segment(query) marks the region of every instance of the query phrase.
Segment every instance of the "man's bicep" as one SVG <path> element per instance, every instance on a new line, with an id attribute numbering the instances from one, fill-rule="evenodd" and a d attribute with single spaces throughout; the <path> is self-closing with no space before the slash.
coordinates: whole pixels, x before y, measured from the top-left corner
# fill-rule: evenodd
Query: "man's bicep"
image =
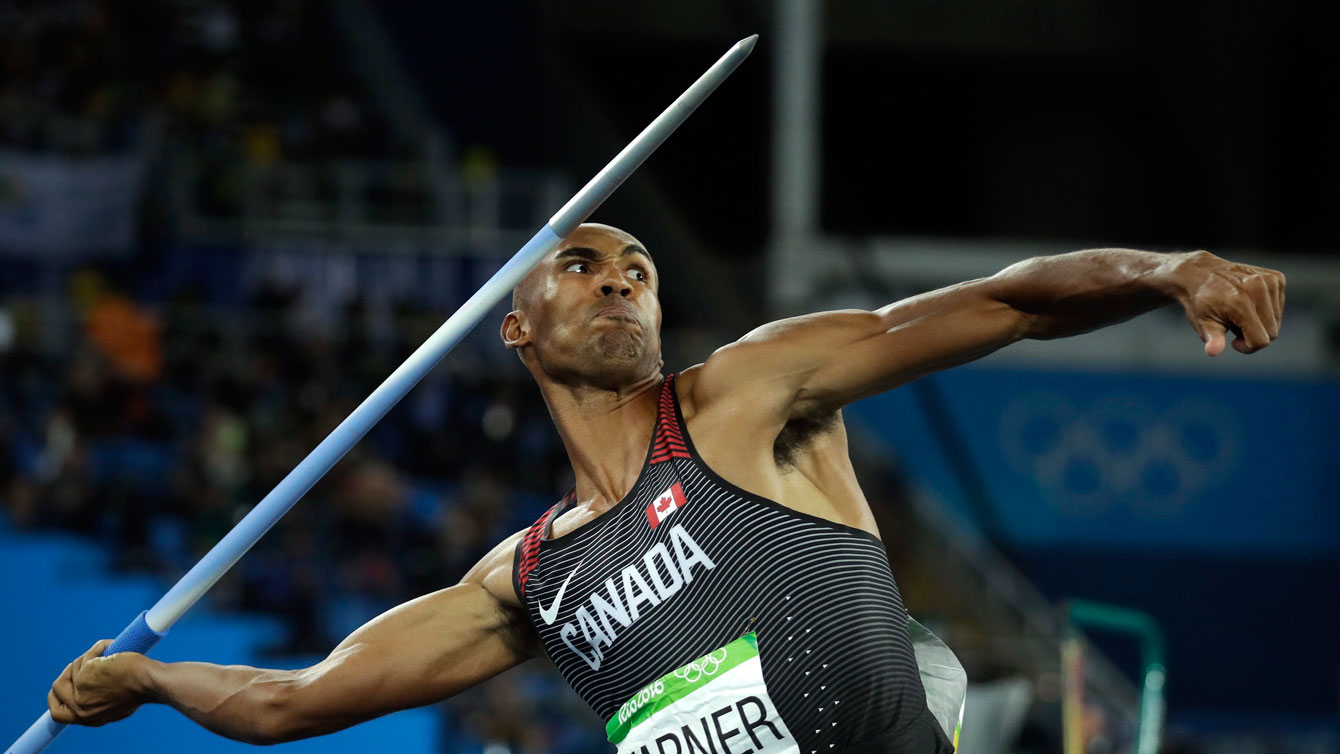
<path id="1" fill-rule="evenodd" d="M 421 597 L 389 610 L 353 632 L 323 661 L 301 673 L 300 691 L 294 695 L 294 715 L 313 736 L 394 711 L 430 704 L 455 695 L 529 659 L 533 653 L 527 635 L 529 628 L 518 606 L 499 596 L 489 579 L 500 576 L 502 544 L 457 585 Z"/>
<path id="2" fill-rule="evenodd" d="M 995 298 L 990 279 L 967 282 L 900 301 L 875 311 L 846 310 L 820 313 L 769 323 L 716 353 L 705 365 L 699 381 L 709 399 L 726 390 L 749 390 L 753 396 L 769 396 L 786 415 L 819 407 L 835 409 L 866 396 L 886 390 L 925 374 L 978 358 L 1017 339 L 1023 325 L 1020 312 Z"/>
<path id="3" fill-rule="evenodd" d="M 835 409 L 860 399 L 902 385 L 924 375 L 978 359 L 1019 339 L 1026 322 L 1022 313 L 992 297 L 983 281 L 974 281 L 902 301 L 872 313 L 878 320 L 865 336 L 847 341 L 827 352 L 823 365 L 814 371 L 797 400 Z"/>
<path id="4" fill-rule="evenodd" d="M 480 585 L 467 582 L 424 596 L 389 611 L 350 635 L 331 656 L 347 653 L 358 656 L 358 663 L 375 669 L 374 674 L 382 678 L 380 692 L 398 708 L 417 706 L 438 701 L 467 689 L 527 659 L 529 655 L 515 635 L 517 619 Z"/>

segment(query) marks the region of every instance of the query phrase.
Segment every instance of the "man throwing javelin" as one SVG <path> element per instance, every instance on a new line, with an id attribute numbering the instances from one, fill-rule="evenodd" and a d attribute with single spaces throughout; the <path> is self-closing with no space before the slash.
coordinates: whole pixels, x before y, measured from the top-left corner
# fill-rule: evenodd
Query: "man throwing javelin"
<path id="1" fill-rule="evenodd" d="M 285 671 L 195 663 L 162 663 L 132 652 L 102 658 L 103 640 L 68 666 L 53 684 L 48 703 L 55 721 L 96 726 L 125 717 L 145 702 L 166 703 L 217 734 L 259 744 L 326 734 L 380 715 L 445 699 L 543 652 L 602 719 L 619 751 L 643 754 L 936 753 L 953 751 L 948 736 L 929 711 L 908 632 L 908 621 L 871 512 L 852 471 L 840 409 L 854 400 L 983 356 L 1022 338 L 1056 338 L 1086 332 L 1174 302 L 1181 305 L 1211 357 L 1231 346 L 1242 353 L 1256 352 L 1279 335 L 1285 279 L 1276 271 L 1229 262 L 1202 251 L 1180 254 L 1095 250 L 1026 260 L 998 273 L 868 311 L 825 312 L 767 324 L 679 374 L 662 375 L 658 275 L 644 245 L 620 229 L 587 223 L 572 234 L 518 286 L 500 333 L 538 382 L 573 466 L 576 487 L 531 527 L 501 542 L 456 585 L 403 604 L 352 633 L 324 660 L 308 669 Z"/>

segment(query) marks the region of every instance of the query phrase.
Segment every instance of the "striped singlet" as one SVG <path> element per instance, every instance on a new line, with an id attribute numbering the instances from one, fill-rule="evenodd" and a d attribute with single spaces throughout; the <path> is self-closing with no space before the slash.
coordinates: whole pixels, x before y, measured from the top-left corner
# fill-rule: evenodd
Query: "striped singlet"
<path id="1" fill-rule="evenodd" d="M 756 686 L 712 703 L 716 712 L 669 724 L 658 718 L 642 728 L 645 747 L 619 745 L 619 750 L 650 754 L 741 754 L 859 752 L 924 754 L 953 751 L 928 709 L 907 629 L 907 617 L 881 540 L 866 532 L 804 514 L 738 488 L 715 474 L 699 457 L 686 430 L 671 374 L 661 385 L 657 422 L 641 475 L 625 498 L 594 520 L 557 539 L 550 537 L 552 522 L 574 500 L 571 493 L 532 526 L 516 549 L 513 585 L 547 653 L 574 690 L 612 727 L 658 679 L 695 679 L 716 670 L 710 659 L 748 634 L 763 676 Z"/>

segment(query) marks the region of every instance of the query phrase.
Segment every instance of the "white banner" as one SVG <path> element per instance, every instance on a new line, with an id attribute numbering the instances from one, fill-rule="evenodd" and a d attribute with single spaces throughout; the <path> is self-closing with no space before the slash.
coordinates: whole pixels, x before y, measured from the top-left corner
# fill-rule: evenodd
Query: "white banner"
<path id="1" fill-rule="evenodd" d="M 0 151 L 0 255 L 35 257 L 65 256 L 72 257 L 101 252 L 123 252 L 129 250 L 134 241 L 144 171 L 142 159 L 137 155 L 83 159 Z"/>

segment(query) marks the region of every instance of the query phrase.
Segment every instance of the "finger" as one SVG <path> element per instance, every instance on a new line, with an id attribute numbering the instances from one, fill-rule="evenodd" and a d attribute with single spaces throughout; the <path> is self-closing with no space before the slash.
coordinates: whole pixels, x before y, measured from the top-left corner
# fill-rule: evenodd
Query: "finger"
<path id="1" fill-rule="evenodd" d="M 78 685 L 74 682 L 79 676 L 82 667 L 88 656 L 86 653 L 73 661 L 70 666 L 71 671 L 69 675 L 72 689 L 74 689 L 74 696 L 71 697 L 73 702 L 77 703 Z"/>
<path id="2" fill-rule="evenodd" d="M 73 715 L 73 688 L 70 680 L 71 674 L 71 665 L 67 665 L 64 671 L 53 683 L 49 693 L 49 699 L 54 699 L 59 706 L 69 714 Z"/>
<path id="3" fill-rule="evenodd" d="M 1277 304 L 1279 292 L 1277 282 L 1272 276 L 1267 283 L 1268 294 L 1264 305 L 1263 320 L 1266 320 L 1268 315 L 1267 328 L 1272 341 L 1278 337 L 1280 329 L 1280 320 L 1281 314 Z"/>
<path id="4" fill-rule="evenodd" d="M 59 688 L 63 686 L 63 684 L 69 681 L 73 674 L 74 666 L 73 662 L 66 665 L 55 681 L 53 683 L 53 688 Z"/>
<path id="5" fill-rule="evenodd" d="M 111 645 L 113 640 L 105 639 L 97 642 L 72 662 L 72 675 L 77 677 L 81 669 L 88 660 L 95 659 L 101 656 L 106 649 Z"/>
<path id="6" fill-rule="evenodd" d="M 53 720 L 59 723 L 70 724 L 76 722 L 74 717 L 68 706 L 63 703 L 56 694 L 54 688 L 48 692 L 47 698 L 49 711 Z"/>
<path id="7" fill-rule="evenodd" d="M 1241 336 L 1232 341 L 1234 349 L 1245 354 L 1253 353 L 1267 346 L 1271 340 L 1264 324 L 1251 307 L 1243 307 L 1247 310 L 1235 317 L 1234 323 L 1241 332 Z"/>
<path id="8" fill-rule="evenodd" d="M 74 682 L 73 662 L 71 665 L 72 672 L 64 674 L 57 680 L 58 691 L 58 695 L 65 703 L 69 707 L 73 710 L 77 705 L 77 689 Z"/>
<path id="9" fill-rule="evenodd" d="M 1287 287 L 1287 277 L 1281 273 L 1278 276 L 1279 291 L 1278 302 L 1277 304 L 1280 311 L 1280 317 L 1281 323 L 1286 301 Z"/>
<path id="10" fill-rule="evenodd" d="M 1285 277 L 1278 273 L 1272 276 L 1273 290 L 1272 302 L 1275 308 L 1277 327 L 1282 325 L 1285 291 Z M 1275 335 L 1278 336 L 1278 329 Z"/>
<path id="11" fill-rule="evenodd" d="M 1273 301 L 1274 297 L 1274 285 L 1272 275 L 1262 274 L 1253 279 L 1250 298 L 1256 314 L 1264 328 L 1269 342 L 1273 340 L 1278 336 L 1278 319 Z"/>
<path id="12" fill-rule="evenodd" d="M 1198 327 L 1202 339 L 1205 343 L 1205 352 L 1207 356 L 1214 357 L 1222 353 L 1226 346 L 1226 330 L 1223 324 L 1212 319 L 1202 318 L 1199 322 Z"/>

